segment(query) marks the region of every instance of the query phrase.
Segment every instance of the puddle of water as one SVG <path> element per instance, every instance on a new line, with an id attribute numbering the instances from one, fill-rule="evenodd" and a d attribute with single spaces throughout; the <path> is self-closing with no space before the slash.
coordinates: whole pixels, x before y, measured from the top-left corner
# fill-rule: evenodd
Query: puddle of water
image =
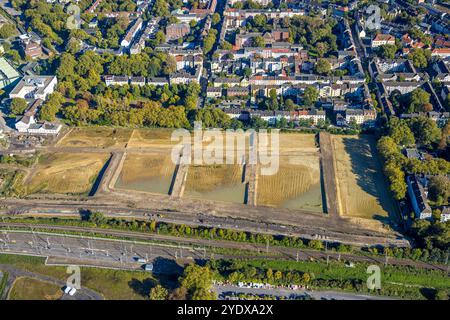
<path id="1" fill-rule="evenodd" d="M 124 189 L 147 192 L 163 194 L 168 195 L 171 184 L 172 178 L 171 176 L 163 177 L 157 177 L 139 181 L 127 182 L 128 183 L 123 182 L 121 174 L 116 183 L 115 187 L 119 189 Z"/>
<path id="2" fill-rule="evenodd" d="M 278 205 L 283 208 L 294 209 L 299 209 L 317 212 L 319 213 L 323 213 L 321 187 L 320 183 L 311 186 L 308 190 L 297 197 L 293 199 L 290 199 Z"/>
<path id="3" fill-rule="evenodd" d="M 192 198 L 204 199 L 207 200 L 227 202 L 238 203 L 243 204 L 245 195 L 245 185 L 243 183 L 225 187 L 219 187 L 211 191 L 207 192 L 200 192 L 192 190 L 185 190 L 185 196 Z"/>

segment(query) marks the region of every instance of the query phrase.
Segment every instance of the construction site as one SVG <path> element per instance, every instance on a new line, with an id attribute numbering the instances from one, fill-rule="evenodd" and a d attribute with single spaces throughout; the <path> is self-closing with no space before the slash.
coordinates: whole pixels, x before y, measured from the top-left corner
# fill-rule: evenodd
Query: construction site
<path id="1" fill-rule="evenodd" d="M 373 142 L 370 137 L 338 136 L 322 133 L 318 135 L 291 133 L 280 134 L 279 143 L 278 158 L 279 163 L 277 173 L 270 175 L 263 175 L 261 166 L 250 161 L 248 157 L 233 164 L 196 164 L 174 163 L 171 154 L 177 141 L 171 141 L 171 130 L 143 129 L 76 128 L 65 132 L 53 145 L 42 147 L 39 151 L 40 157 L 31 168 L 27 168 L 24 180 L 27 194 L 19 199 L 6 198 L 1 212 L 42 215 L 75 214 L 80 210 L 97 210 L 107 214 L 140 217 L 153 213 L 160 213 L 160 217 L 170 222 L 195 225 L 226 226 L 232 229 L 299 236 L 311 239 L 327 239 L 331 241 L 363 245 L 387 243 L 404 246 L 409 244 L 393 227 L 396 216 L 396 209 L 387 190 L 383 177 L 376 173 L 377 159 L 372 150 Z M 182 147 L 177 156 L 183 157 Z"/>

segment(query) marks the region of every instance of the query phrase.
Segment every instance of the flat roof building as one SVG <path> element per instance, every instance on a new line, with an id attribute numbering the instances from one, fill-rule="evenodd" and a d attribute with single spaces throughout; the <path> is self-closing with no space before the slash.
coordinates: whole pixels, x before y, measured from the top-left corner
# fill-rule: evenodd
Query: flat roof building
<path id="1" fill-rule="evenodd" d="M 20 81 L 14 88 L 10 93 L 10 98 L 21 98 L 25 99 L 32 100 L 38 99 L 45 100 L 49 94 L 53 93 L 57 83 L 57 79 L 56 76 L 24 76 Z"/>
<path id="2" fill-rule="evenodd" d="M 0 89 L 2 89 L 7 86 L 13 83 L 20 78 L 20 74 L 9 64 L 7 60 L 2 57 L 0 57 Z"/>

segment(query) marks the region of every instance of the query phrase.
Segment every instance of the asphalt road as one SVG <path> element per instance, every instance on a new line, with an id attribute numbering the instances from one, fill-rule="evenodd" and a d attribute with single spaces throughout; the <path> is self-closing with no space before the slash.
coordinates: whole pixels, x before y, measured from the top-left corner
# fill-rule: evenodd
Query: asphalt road
<path id="1" fill-rule="evenodd" d="M 10 265 L 0 264 L 0 269 L 8 273 L 8 279 L 5 292 L 4 293 L 4 297 L 7 297 L 8 292 L 10 291 L 14 283 L 17 278 L 24 277 L 31 278 L 54 284 L 61 287 L 61 289 L 66 286 L 66 282 L 52 277 L 23 270 Z M 59 300 L 103 300 L 103 296 L 93 290 L 81 287 L 76 293 L 73 297 L 65 293 Z"/>
<path id="2" fill-rule="evenodd" d="M 342 292 L 328 291 L 322 291 L 298 290 L 285 289 L 275 288 L 271 289 L 261 288 L 241 288 L 236 286 L 228 285 L 216 285 L 215 288 L 216 292 L 218 293 L 219 299 L 223 298 L 223 294 L 229 295 L 229 293 L 239 294 L 240 293 L 246 294 L 263 295 L 268 295 L 272 296 L 288 298 L 294 296 L 301 296 L 308 295 L 318 300 L 394 300 L 391 298 L 378 296 L 366 295 Z"/>

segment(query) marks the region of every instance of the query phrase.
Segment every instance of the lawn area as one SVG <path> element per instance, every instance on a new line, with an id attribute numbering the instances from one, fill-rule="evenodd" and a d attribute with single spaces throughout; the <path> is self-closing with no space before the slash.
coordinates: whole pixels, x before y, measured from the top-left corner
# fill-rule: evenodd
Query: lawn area
<path id="1" fill-rule="evenodd" d="M 57 193 L 80 194 L 87 193 L 91 190 L 92 186 L 100 171 L 107 161 L 109 154 L 103 153 L 54 153 L 42 155 L 36 168 L 36 174 L 32 177 L 28 187 L 28 192 L 33 193 L 40 192 Z"/>
<path id="2" fill-rule="evenodd" d="M 132 133 L 132 129 L 118 128 L 92 128 L 77 128 L 73 130 L 57 144 L 61 147 L 85 147 L 108 148 L 115 147 L 120 148 L 124 148 L 130 139 Z"/>
<path id="3" fill-rule="evenodd" d="M 11 290 L 9 294 L 9 300 L 56 300 L 60 298 L 63 293 L 60 287 L 54 284 L 42 281 L 32 278 L 25 277 L 21 277 L 16 279 Z"/>
<path id="4" fill-rule="evenodd" d="M 81 267 L 81 285 L 101 293 L 107 300 L 138 300 L 145 299 L 149 292 L 150 288 L 157 284 L 157 280 L 148 273 L 141 271 L 130 271 Z M 20 269 L 32 272 L 54 277 L 61 280 L 67 279 L 68 275 L 65 267 L 46 266 L 44 258 L 28 256 L 12 255 L 0 254 L 0 264 L 6 264 L 13 265 Z"/>
<path id="5" fill-rule="evenodd" d="M 396 209 L 385 182 L 382 169 L 375 152 L 375 141 L 373 136 L 334 136 L 332 138 L 336 164 L 336 172 L 339 196 L 343 215 L 353 217 L 371 219 L 382 219 L 389 216 L 395 218 Z"/>

